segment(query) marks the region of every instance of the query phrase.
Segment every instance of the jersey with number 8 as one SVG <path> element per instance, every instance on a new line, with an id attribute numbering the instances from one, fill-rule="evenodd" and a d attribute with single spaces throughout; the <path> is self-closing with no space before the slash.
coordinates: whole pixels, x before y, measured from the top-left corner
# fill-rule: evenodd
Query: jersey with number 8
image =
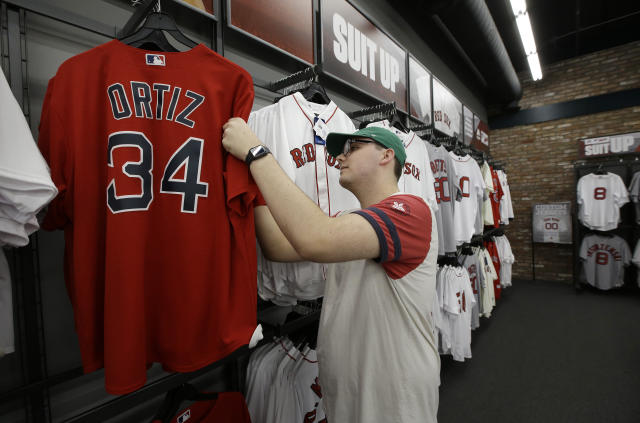
<path id="1" fill-rule="evenodd" d="M 605 175 L 589 174 L 580 178 L 577 189 L 577 200 L 579 207 L 579 217 L 582 223 L 589 228 L 604 231 L 614 229 L 617 227 L 620 217 L 619 208 L 629 201 L 627 190 L 621 178 L 612 172 Z"/>
<path id="2" fill-rule="evenodd" d="M 66 253 L 66 280 L 74 312 L 85 372 L 105 367 L 106 390 L 117 395 L 133 391 L 145 383 L 147 363 L 161 362 L 168 371 L 193 371 L 217 360 L 249 342 L 256 329 L 256 264 L 253 204 L 261 198 L 245 164 L 225 153 L 221 145 L 222 125 L 234 115 L 247 119 L 253 100 L 253 87 L 250 74 L 202 45 L 185 52 L 155 54 L 112 41 L 65 61 L 49 84 L 40 125 L 40 147 L 51 168 L 52 177 L 60 192 L 51 206 L 43 227 L 65 229 Z"/>
<path id="3" fill-rule="evenodd" d="M 582 242 L 580 250 L 580 257 L 583 261 L 584 271 L 584 277 L 587 283 L 597 288 L 606 290 L 624 285 L 624 266 L 627 266 L 631 260 L 631 252 L 626 242 L 621 238 L 617 236 L 603 236 L 594 234 L 585 237 Z"/>

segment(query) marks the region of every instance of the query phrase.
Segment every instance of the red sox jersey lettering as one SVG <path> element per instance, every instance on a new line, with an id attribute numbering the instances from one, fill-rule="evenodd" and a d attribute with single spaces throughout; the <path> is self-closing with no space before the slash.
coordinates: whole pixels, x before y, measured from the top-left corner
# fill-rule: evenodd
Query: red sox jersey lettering
<path id="1" fill-rule="evenodd" d="M 299 148 L 295 148 L 290 150 L 290 154 L 295 164 L 297 169 L 302 167 L 308 163 L 315 162 L 316 156 L 315 147 L 313 143 L 308 143 Z M 327 161 L 326 159 L 328 165 L 337 169 L 340 169 L 340 165 L 337 159 L 331 155 L 327 155 Z"/>

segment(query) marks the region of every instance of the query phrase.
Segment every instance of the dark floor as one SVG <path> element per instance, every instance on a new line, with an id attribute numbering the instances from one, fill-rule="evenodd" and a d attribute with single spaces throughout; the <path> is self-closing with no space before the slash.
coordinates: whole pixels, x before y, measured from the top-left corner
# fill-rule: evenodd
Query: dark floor
<path id="1" fill-rule="evenodd" d="M 534 423 L 564 422 L 595 423 L 640 423 L 640 292 L 634 287 L 616 291 L 602 292 L 589 288 L 576 293 L 572 286 L 554 282 L 514 281 L 513 287 L 507 289 L 490 319 L 481 318 L 481 327 L 473 332 L 472 350 L 473 358 L 463 363 L 455 362 L 446 356 L 442 357 L 439 423 L 499 423 L 503 422 Z"/>

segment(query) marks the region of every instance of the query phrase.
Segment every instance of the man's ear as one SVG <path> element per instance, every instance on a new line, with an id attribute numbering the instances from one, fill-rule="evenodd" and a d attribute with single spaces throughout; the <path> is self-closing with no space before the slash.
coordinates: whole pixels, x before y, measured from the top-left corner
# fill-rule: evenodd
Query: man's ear
<path id="1" fill-rule="evenodd" d="M 384 153 L 380 161 L 380 165 L 385 165 L 390 162 L 394 162 L 392 161 L 395 160 L 395 152 L 391 149 L 388 148 L 384 150 Z"/>

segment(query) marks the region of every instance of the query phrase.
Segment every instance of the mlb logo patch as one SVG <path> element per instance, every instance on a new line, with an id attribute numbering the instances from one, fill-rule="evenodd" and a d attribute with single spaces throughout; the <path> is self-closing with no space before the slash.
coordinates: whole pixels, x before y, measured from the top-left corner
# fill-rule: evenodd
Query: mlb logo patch
<path id="1" fill-rule="evenodd" d="M 187 409 L 184 413 L 177 418 L 177 423 L 183 423 L 190 419 L 191 415 L 190 413 L 190 409 Z"/>
<path id="2" fill-rule="evenodd" d="M 166 64 L 165 57 L 164 55 L 156 54 L 146 54 L 146 64 L 152 66 L 165 66 Z"/>

